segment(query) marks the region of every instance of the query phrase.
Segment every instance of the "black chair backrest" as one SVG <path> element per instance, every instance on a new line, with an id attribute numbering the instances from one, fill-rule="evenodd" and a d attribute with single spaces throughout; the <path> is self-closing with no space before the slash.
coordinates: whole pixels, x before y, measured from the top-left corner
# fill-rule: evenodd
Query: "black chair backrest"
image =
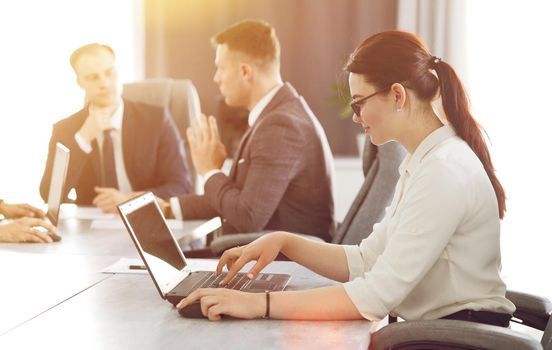
<path id="1" fill-rule="evenodd" d="M 403 147 L 399 144 L 395 142 L 390 142 L 381 146 L 374 146 L 367 137 L 363 158 L 363 170 L 365 175 L 365 179 L 347 214 L 343 222 L 339 227 L 332 240 L 333 243 L 342 244 L 358 244 L 372 232 L 373 225 L 379 222 L 383 218 L 386 208 L 391 202 L 399 176 L 398 168 L 406 153 Z"/>

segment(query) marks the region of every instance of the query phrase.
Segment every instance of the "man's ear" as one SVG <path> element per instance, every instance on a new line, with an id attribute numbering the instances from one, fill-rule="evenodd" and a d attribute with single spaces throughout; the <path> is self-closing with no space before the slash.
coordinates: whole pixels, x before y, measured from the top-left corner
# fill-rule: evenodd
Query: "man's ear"
<path id="1" fill-rule="evenodd" d="M 251 80 L 253 76 L 253 70 L 250 64 L 242 63 L 240 66 L 240 73 L 243 79 L 246 80 Z"/>
<path id="2" fill-rule="evenodd" d="M 82 83 L 82 82 L 78 76 L 76 78 L 76 82 L 79 87 L 82 88 L 83 88 Z"/>
<path id="3" fill-rule="evenodd" d="M 393 85 L 392 83 L 390 90 L 392 94 L 394 105 L 395 103 L 395 108 L 397 111 L 401 111 L 405 105 L 407 97 L 406 90 L 402 84 L 398 83 L 394 83 Z"/>

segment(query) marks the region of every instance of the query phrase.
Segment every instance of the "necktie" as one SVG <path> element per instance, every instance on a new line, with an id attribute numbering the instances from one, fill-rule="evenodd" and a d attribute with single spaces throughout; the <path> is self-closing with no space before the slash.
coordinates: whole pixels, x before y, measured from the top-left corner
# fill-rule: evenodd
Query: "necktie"
<path id="1" fill-rule="evenodd" d="M 118 184 L 115 166 L 115 160 L 114 153 L 113 140 L 111 134 L 112 129 L 108 129 L 103 131 L 103 145 L 102 149 L 103 161 L 103 176 L 102 187 L 109 187 L 118 189 Z"/>

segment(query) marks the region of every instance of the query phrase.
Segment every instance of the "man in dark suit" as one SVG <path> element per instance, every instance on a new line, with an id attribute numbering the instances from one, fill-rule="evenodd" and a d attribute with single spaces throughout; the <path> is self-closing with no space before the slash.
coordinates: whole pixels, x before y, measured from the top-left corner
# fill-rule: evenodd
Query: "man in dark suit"
<path id="1" fill-rule="evenodd" d="M 54 125 L 45 169 L 40 186 L 41 195 L 46 201 L 50 184 L 54 153 L 56 143 L 60 142 L 70 149 L 71 153 L 66 184 L 66 193 L 73 187 L 77 194 L 76 204 L 93 204 L 107 212 L 115 212 L 117 204 L 132 197 L 142 191 L 151 191 L 158 197 L 167 199 L 173 196 L 191 192 L 191 183 L 185 160 L 182 141 L 172 120 L 162 108 L 132 102 L 121 99 L 117 77 L 114 52 L 109 46 L 97 44 L 90 44 L 77 49 L 71 56 L 71 64 L 76 74 L 78 84 L 85 91 L 87 104 L 82 110 Z"/>
<path id="2" fill-rule="evenodd" d="M 282 230 L 310 234 L 329 240 L 334 225 L 332 188 L 333 174 L 333 160 L 327 139 L 319 122 L 303 99 L 289 83 L 283 83 L 280 75 L 279 44 L 273 28 L 265 22 L 248 20 L 237 23 L 214 37 L 213 42 L 216 47 L 216 71 L 214 79 L 229 106 L 246 108 L 249 112 L 249 128 L 243 137 L 234 156 L 232 167 L 228 176 L 219 171 L 226 157 L 226 151 L 220 140 L 215 119 L 203 116 L 187 133 L 196 170 L 204 179 L 204 195 L 182 195 L 177 200 L 171 199 L 170 207 L 175 216 L 191 219 L 219 216 L 223 217 L 223 232 L 228 233 L 270 230 Z"/>

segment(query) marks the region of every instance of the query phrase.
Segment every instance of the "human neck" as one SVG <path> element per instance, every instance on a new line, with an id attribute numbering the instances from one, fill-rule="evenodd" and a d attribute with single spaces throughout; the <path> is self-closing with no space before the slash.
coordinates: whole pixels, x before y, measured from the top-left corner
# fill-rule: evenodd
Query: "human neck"
<path id="1" fill-rule="evenodd" d="M 263 77 L 257 80 L 252 89 L 252 93 L 247 107 L 250 112 L 260 100 L 268 93 L 277 86 L 283 84 L 280 74 L 274 74 L 274 75 Z"/>
<path id="2" fill-rule="evenodd" d="M 412 121 L 404 132 L 404 136 L 400 142 L 410 154 L 413 154 L 422 141 L 431 133 L 443 126 L 443 125 L 432 109 L 419 114 L 411 116 L 410 120 Z"/>
<path id="3" fill-rule="evenodd" d="M 104 112 L 113 115 L 117 109 L 120 103 L 119 99 L 115 99 L 112 103 L 105 103 L 101 104 L 91 102 L 89 108 L 93 110 L 103 111 Z"/>

